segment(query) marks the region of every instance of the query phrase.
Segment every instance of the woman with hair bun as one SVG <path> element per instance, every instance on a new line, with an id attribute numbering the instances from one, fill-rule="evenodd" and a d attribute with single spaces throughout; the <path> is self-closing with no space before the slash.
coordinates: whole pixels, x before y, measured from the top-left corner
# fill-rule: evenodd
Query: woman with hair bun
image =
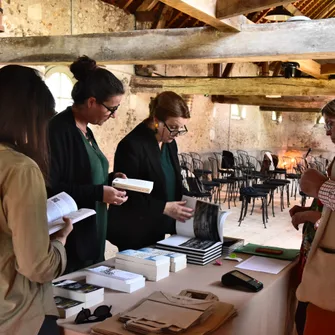
<path id="1" fill-rule="evenodd" d="M 149 116 L 126 136 L 118 145 L 115 156 L 114 167 L 126 173 L 129 178 L 149 180 L 155 182 L 151 194 L 144 194 L 136 192 L 128 192 L 129 199 L 122 207 L 110 206 L 109 211 L 108 240 L 117 246 L 121 251 L 129 248 L 136 249 L 151 245 L 164 238 L 165 233 L 175 233 L 175 220 L 184 221 L 192 217 L 192 209 L 185 206 L 185 202 L 180 201 L 182 197 L 182 182 L 176 141 L 176 137 L 187 133 L 186 123 L 190 116 L 189 110 L 184 100 L 174 92 L 166 91 L 153 98 L 149 106 Z"/>
<path id="2" fill-rule="evenodd" d="M 97 215 L 88 218 L 75 225 L 73 231 L 68 240 L 66 247 L 68 262 L 66 272 L 71 272 L 104 260 L 107 223 L 107 204 L 116 205 L 122 205 L 127 199 L 126 192 L 117 190 L 109 185 L 115 177 L 127 177 L 122 173 L 108 173 L 109 165 L 108 161 L 99 148 L 92 132 L 87 124 L 101 125 L 111 118 L 115 118 L 115 114 L 125 93 L 122 82 L 109 71 L 97 66 L 95 61 L 86 56 L 81 56 L 71 65 L 70 69 L 77 81 L 72 90 L 73 105 L 55 116 L 49 123 L 49 139 L 51 155 L 50 160 L 50 186 L 48 190 L 48 197 L 64 191 L 73 197 L 79 208 L 90 208 L 96 210 Z"/>

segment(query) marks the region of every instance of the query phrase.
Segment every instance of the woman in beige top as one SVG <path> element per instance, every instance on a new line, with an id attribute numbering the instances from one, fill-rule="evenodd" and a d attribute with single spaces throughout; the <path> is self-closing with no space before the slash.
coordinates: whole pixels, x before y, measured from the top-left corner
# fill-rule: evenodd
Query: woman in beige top
<path id="1" fill-rule="evenodd" d="M 58 334 L 58 329 L 56 321 L 58 313 L 53 298 L 51 281 L 62 273 L 66 264 L 66 259 L 64 246 L 68 235 L 72 229 L 71 221 L 66 219 L 66 227 L 54 234 L 50 242 L 48 231 L 46 209 L 46 189 L 45 182 L 47 174 L 47 160 L 46 129 L 47 123 L 54 112 L 54 100 L 46 85 L 36 71 L 30 68 L 16 65 L 9 65 L 0 69 L 0 334 L 13 335 Z"/>

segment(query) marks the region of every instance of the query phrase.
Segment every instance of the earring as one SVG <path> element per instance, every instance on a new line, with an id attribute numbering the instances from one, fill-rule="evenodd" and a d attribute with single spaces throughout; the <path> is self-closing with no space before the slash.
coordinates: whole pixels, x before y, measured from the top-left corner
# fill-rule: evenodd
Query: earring
<path id="1" fill-rule="evenodd" d="M 157 135 L 158 131 L 158 125 L 159 127 L 158 123 L 155 123 L 155 132 Z"/>

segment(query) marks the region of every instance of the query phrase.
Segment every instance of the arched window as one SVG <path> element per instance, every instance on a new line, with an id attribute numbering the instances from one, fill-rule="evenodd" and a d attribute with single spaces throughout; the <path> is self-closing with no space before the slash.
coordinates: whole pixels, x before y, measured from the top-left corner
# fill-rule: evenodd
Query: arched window
<path id="1" fill-rule="evenodd" d="M 51 66 L 46 69 L 45 77 L 45 81 L 47 85 L 52 93 L 55 99 L 56 103 L 56 109 L 55 107 L 56 112 L 60 112 L 64 110 L 69 106 L 72 105 L 73 101 L 71 96 L 71 92 L 75 81 L 72 74 L 67 66 Z"/>

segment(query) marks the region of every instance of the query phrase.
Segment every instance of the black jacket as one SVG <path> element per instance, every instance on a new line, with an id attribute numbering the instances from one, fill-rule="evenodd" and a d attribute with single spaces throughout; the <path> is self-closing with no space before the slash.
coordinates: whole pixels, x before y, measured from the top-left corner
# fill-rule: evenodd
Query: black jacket
<path id="1" fill-rule="evenodd" d="M 103 200 L 103 185 L 92 185 L 91 169 L 88 155 L 80 133 L 76 126 L 71 107 L 53 117 L 49 124 L 50 166 L 50 174 L 48 192 L 48 197 L 64 191 L 74 198 L 79 208 L 88 208 L 95 209 L 95 202 Z M 68 237 L 66 247 L 68 262 L 66 272 L 73 271 L 84 266 L 89 260 L 91 264 L 98 258 L 99 248 L 97 240 L 96 217 L 92 216 L 73 226 L 73 230 Z M 87 130 L 95 142 L 92 131 L 88 128 Z"/>
<path id="2" fill-rule="evenodd" d="M 145 194 L 136 192 L 126 191 L 129 197 L 127 202 L 120 206 L 109 206 L 108 237 L 109 241 L 117 246 L 121 250 L 130 248 L 135 249 L 150 245 L 164 238 L 165 233 L 175 233 L 175 221 L 163 214 L 167 198 L 165 175 L 161 166 L 161 151 L 155 136 L 154 132 L 143 123 L 141 123 L 124 138 L 118 145 L 115 156 L 114 165 L 114 171 L 120 171 L 126 174 L 128 178 L 142 179 L 155 182 L 151 194 Z M 176 176 L 176 194 L 175 199 L 180 200 L 182 196 L 182 183 L 176 142 L 174 141 L 167 145 Z"/>

